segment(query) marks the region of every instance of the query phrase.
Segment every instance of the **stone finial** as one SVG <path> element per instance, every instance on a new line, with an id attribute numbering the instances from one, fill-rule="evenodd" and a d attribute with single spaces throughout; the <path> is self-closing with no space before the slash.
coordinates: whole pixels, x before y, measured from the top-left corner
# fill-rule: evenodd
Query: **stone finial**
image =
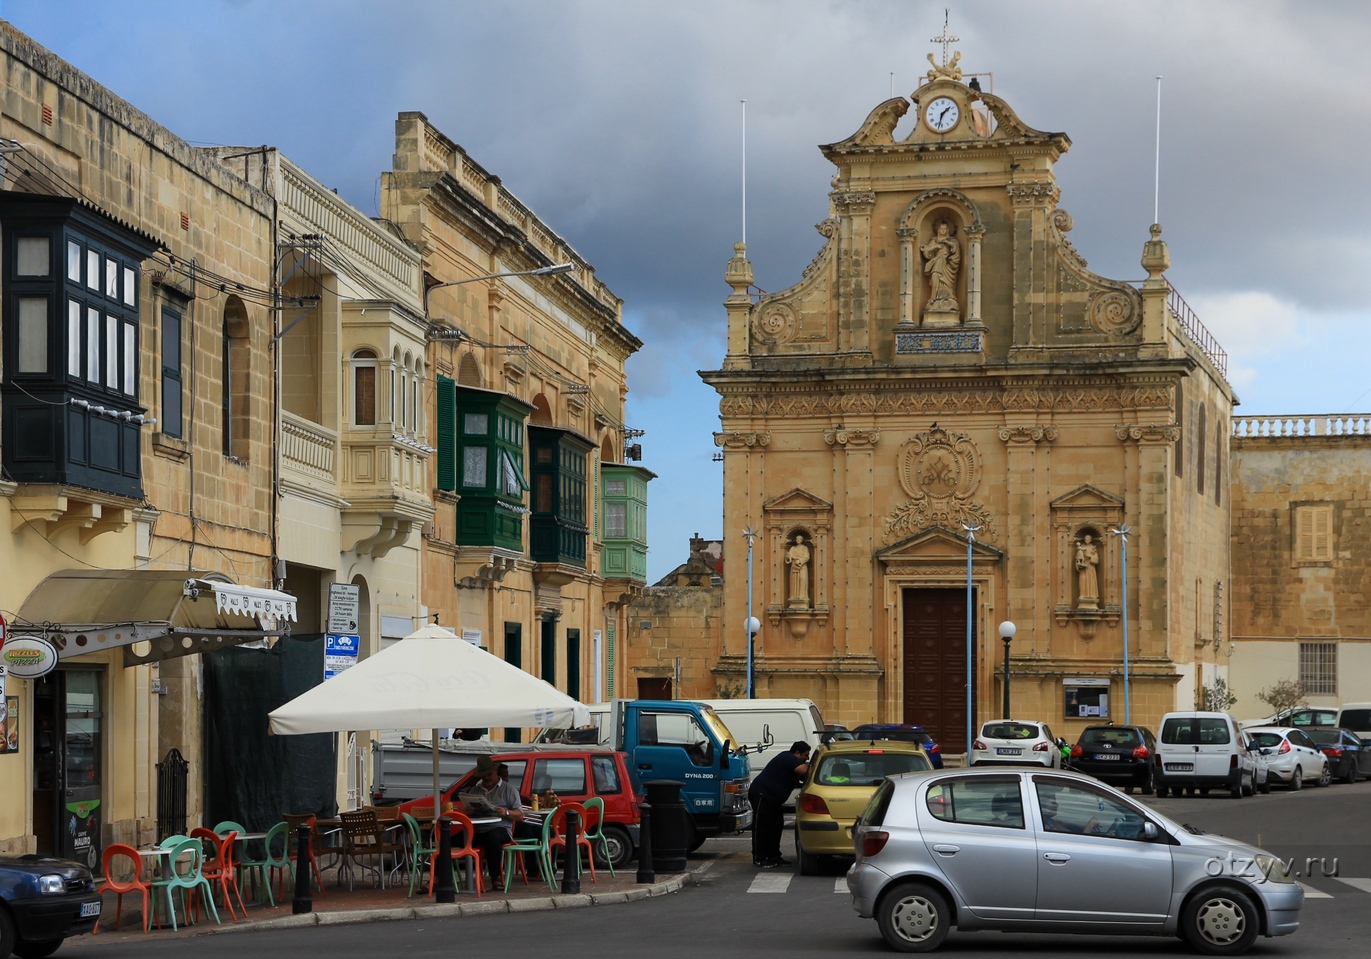
<path id="1" fill-rule="evenodd" d="M 1158 224 L 1153 224 L 1150 228 L 1151 239 L 1145 243 L 1141 264 L 1148 273 L 1149 279 L 1158 279 L 1170 266 L 1169 252 L 1166 243 L 1161 239 L 1162 227 Z"/>
<path id="2" fill-rule="evenodd" d="M 750 262 L 746 256 L 746 244 L 740 241 L 734 244 L 735 255 L 729 262 L 726 271 L 725 281 L 733 288 L 735 294 L 746 294 L 748 287 L 753 285 L 754 274 Z"/>

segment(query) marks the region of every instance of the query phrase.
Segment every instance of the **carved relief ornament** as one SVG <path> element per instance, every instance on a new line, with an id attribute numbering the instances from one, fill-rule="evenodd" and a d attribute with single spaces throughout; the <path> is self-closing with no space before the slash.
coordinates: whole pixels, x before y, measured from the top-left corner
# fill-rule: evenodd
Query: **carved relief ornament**
<path id="1" fill-rule="evenodd" d="M 1045 441 L 1049 443 L 1054 442 L 1058 437 L 1058 428 L 1051 425 L 1044 426 L 1008 426 L 999 428 L 998 434 L 1001 441 L 1013 444 L 1039 443 Z"/>
<path id="2" fill-rule="evenodd" d="M 738 432 L 718 432 L 713 435 L 716 446 L 727 449 L 743 449 L 769 446 L 771 439 L 770 431 Z"/>
<path id="3" fill-rule="evenodd" d="M 850 448 L 867 447 L 875 446 L 879 440 L 881 431 L 877 429 L 839 429 L 828 429 L 824 433 L 825 442 L 830 446 L 837 445 Z"/>
<path id="4" fill-rule="evenodd" d="M 910 535 L 932 526 L 939 526 L 956 531 L 963 526 L 979 526 L 978 540 L 994 540 L 994 521 L 984 506 L 969 499 L 980 481 L 980 453 L 967 434 L 950 432 L 935 425 L 929 431 L 917 435 L 902 445 L 897 455 L 897 476 L 901 486 L 911 498 L 884 518 L 884 534 L 886 541 Z"/>
<path id="5" fill-rule="evenodd" d="M 798 325 L 796 317 L 792 309 L 784 304 L 772 304 L 765 307 L 755 318 L 753 324 L 754 337 L 762 342 L 773 344 L 787 343 L 795 338 Z"/>
<path id="6" fill-rule="evenodd" d="M 855 413 L 931 415 L 976 412 L 1079 412 L 1086 411 L 1171 409 L 1172 390 L 1168 386 L 1110 389 L 917 390 L 844 391 L 838 392 L 724 394 L 718 408 L 722 416 L 765 416 L 826 417 Z"/>
<path id="7" fill-rule="evenodd" d="M 1123 442 L 1137 442 L 1141 444 L 1167 444 L 1174 443 L 1180 437 L 1180 426 L 1175 424 L 1165 425 L 1159 424 L 1117 426 L 1115 430 L 1117 438 Z"/>
<path id="8" fill-rule="evenodd" d="M 1047 203 L 1054 206 L 1060 196 L 1060 190 L 1051 182 L 1037 182 L 1035 183 L 1011 183 L 1006 186 L 1007 192 L 1015 206 Z"/>
<path id="9" fill-rule="evenodd" d="M 876 193 L 872 191 L 850 191 L 846 192 L 836 192 L 830 195 L 835 208 L 850 214 L 860 214 L 869 212 L 876 200 Z"/>
<path id="10" fill-rule="evenodd" d="M 1091 297 L 1087 309 L 1087 316 L 1092 327 L 1101 332 L 1117 335 L 1124 335 L 1134 332 L 1142 322 L 1142 311 L 1137 294 L 1130 291 L 1118 290 L 1109 290 L 1096 293 Z"/>

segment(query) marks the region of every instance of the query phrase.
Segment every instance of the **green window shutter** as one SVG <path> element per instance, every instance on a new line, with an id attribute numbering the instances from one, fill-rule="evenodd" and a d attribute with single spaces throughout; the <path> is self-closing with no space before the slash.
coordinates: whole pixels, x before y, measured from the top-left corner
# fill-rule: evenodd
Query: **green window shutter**
<path id="1" fill-rule="evenodd" d="M 456 404 L 455 381 L 439 376 L 437 383 L 437 436 L 438 440 L 437 483 L 439 489 L 451 491 L 456 489 Z"/>

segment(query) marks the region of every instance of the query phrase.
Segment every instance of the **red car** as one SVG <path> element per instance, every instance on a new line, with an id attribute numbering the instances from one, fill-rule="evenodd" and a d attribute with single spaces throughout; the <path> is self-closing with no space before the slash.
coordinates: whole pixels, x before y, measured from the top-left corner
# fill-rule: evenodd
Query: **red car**
<path id="1" fill-rule="evenodd" d="M 561 800 L 581 802 L 594 797 L 603 798 L 605 805 L 604 832 L 612 862 L 616 869 L 632 861 L 638 848 L 640 818 L 639 805 L 644 798 L 633 793 L 624 753 L 610 750 L 558 748 L 554 751 L 544 745 L 536 750 L 521 751 L 516 748 L 493 755 L 494 761 L 509 766 L 509 781 L 517 787 L 524 805 L 529 806 L 534 791 L 541 795 L 550 787 Z M 443 802 L 456 802 L 456 793 L 476 786 L 478 777 L 474 768 L 443 791 Z M 401 803 L 401 812 L 409 812 L 415 807 L 432 805 L 431 795 Z M 597 864 L 601 864 L 602 853 L 596 844 Z"/>

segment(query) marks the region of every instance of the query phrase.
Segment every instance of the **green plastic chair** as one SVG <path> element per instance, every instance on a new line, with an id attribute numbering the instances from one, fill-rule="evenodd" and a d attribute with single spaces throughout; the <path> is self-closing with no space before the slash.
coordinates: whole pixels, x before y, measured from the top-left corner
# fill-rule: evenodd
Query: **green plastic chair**
<path id="1" fill-rule="evenodd" d="M 233 821 L 223 821 L 213 827 L 212 831 L 222 839 L 229 831 L 237 832 L 240 836 L 245 835 L 249 832 L 245 827 L 238 823 Z"/>
<path id="2" fill-rule="evenodd" d="M 153 881 L 149 884 L 154 891 L 154 911 L 157 890 L 165 891 L 167 905 L 174 931 L 178 930 L 173 890 L 180 890 L 184 897 L 192 892 L 199 892 L 203 887 L 203 895 L 217 924 L 221 924 L 214 901 L 212 888 L 208 880 L 202 876 L 203 847 L 199 839 L 184 839 L 172 849 L 167 876 Z M 183 906 L 189 921 L 189 906 L 187 901 L 183 898 Z M 180 871 L 178 867 L 184 864 L 185 872 Z"/>
<path id="3" fill-rule="evenodd" d="M 428 870 L 431 857 L 437 852 L 436 842 L 431 846 L 425 844 L 422 825 L 409 813 L 401 813 L 408 831 L 410 843 L 409 865 L 410 879 L 408 898 L 412 898 L 416 884 L 421 873 Z"/>
<path id="4" fill-rule="evenodd" d="M 526 839 L 513 841 L 504 845 L 502 849 L 504 878 L 503 891 L 508 893 L 516 856 L 521 856 L 525 853 L 536 853 L 541 878 L 548 883 L 550 889 L 555 893 L 557 889 L 549 855 L 549 842 L 552 835 L 553 813 L 549 812 L 542 823 L 541 836 L 539 840 Z"/>
<path id="5" fill-rule="evenodd" d="M 586 800 L 581 804 L 589 814 L 595 813 L 595 827 L 593 831 L 586 827 L 585 823 L 582 824 L 584 837 L 592 843 L 592 849 L 597 841 L 603 850 L 606 863 L 612 876 L 616 876 L 606 837 L 604 833 L 605 805 L 603 797 L 593 797 Z"/>
<path id="6" fill-rule="evenodd" d="M 286 852 L 288 845 L 286 834 L 288 827 L 284 821 L 271 828 L 264 838 L 264 857 L 260 859 L 254 858 L 247 858 L 237 863 L 251 888 L 264 887 L 270 905 L 275 906 L 275 898 L 272 893 L 270 870 L 284 870 L 293 878 L 293 865 Z M 279 838 L 281 853 L 278 857 L 273 852 L 273 845 Z M 256 883 L 251 882 L 255 874 Z M 260 893 L 256 899 L 260 903 Z"/>

